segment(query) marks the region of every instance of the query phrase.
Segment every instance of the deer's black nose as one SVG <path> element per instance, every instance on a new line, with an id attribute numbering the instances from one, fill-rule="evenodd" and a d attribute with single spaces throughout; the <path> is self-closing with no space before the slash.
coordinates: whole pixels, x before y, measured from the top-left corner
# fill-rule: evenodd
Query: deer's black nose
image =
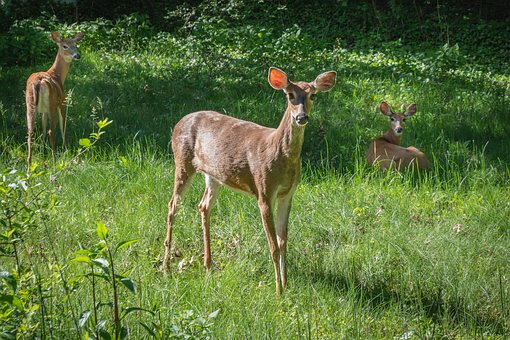
<path id="1" fill-rule="evenodd" d="M 309 116 L 305 114 L 301 114 L 296 117 L 296 122 L 300 125 L 304 125 L 308 122 Z"/>
<path id="2" fill-rule="evenodd" d="M 78 53 L 76 53 L 72 55 L 73 59 L 80 59 L 81 57 L 82 56 Z"/>
<path id="3" fill-rule="evenodd" d="M 403 128 L 400 127 L 396 129 L 397 134 L 398 133 L 402 133 L 403 129 Z"/>

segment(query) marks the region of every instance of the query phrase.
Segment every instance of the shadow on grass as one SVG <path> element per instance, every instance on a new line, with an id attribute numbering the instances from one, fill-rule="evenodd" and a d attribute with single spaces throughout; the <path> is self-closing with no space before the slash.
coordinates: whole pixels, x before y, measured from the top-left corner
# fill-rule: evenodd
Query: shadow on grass
<path id="1" fill-rule="evenodd" d="M 474 324 L 476 331 L 483 335 L 487 332 L 502 336 L 507 335 L 510 331 L 508 323 L 504 320 L 504 311 L 499 317 L 486 311 L 474 311 L 467 306 L 468 302 L 458 297 L 447 297 L 447 292 L 440 287 L 434 290 L 426 291 L 417 290 L 414 294 L 391 286 L 387 281 L 377 280 L 363 282 L 357 275 L 357 270 L 354 265 L 349 270 L 349 274 L 337 274 L 327 270 L 320 270 L 305 272 L 293 266 L 289 268 L 290 272 L 304 278 L 308 282 L 329 287 L 337 295 L 348 295 L 355 298 L 360 306 L 378 307 L 384 310 L 385 306 L 398 304 L 406 313 L 410 312 L 415 315 L 424 315 L 436 324 L 444 324 L 445 320 L 450 324 L 462 326 L 466 329 L 472 329 Z"/>
<path id="2" fill-rule="evenodd" d="M 406 96 L 412 91 L 418 104 L 421 117 L 411 122 L 404 141 L 404 145 L 416 145 L 428 155 L 437 154 L 439 163 L 445 163 L 451 144 L 471 143 L 483 152 L 488 161 L 496 164 L 510 162 L 510 146 L 506 141 L 510 131 L 510 124 L 505 120 L 508 113 L 504 98 L 482 107 L 461 107 L 463 101 L 455 102 L 463 92 L 485 91 L 488 85 L 470 80 L 458 75 L 444 75 L 426 84 L 419 81 L 428 76 L 425 71 L 416 70 L 404 65 L 395 71 L 392 66 L 378 65 L 357 62 L 347 68 L 338 63 L 339 70 L 337 84 L 333 91 L 319 96 L 306 132 L 302 160 L 321 169 L 326 162 L 329 167 L 352 172 L 356 165 L 355 153 L 358 143 L 363 153 L 371 140 L 384 132 L 388 126 L 375 109 L 378 100 L 391 93 L 398 93 L 398 82 L 405 82 L 411 89 L 404 90 Z M 79 139 L 87 136 L 95 127 L 94 119 L 106 117 L 115 122 L 107 128 L 106 143 L 123 148 L 134 140 L 150 141 L 169 153 L 169 142 L 173 126 L 187 113 L 203 109 L 214 110 L 270 127 L 277 127 L 285 108 L 284 95 L 275 91 L 267 84 L 267 69 L 245 60 L 242 69 L 218 68 L 213 73 L 206 67 L 193 68 L 189 66 L 176 68 L 169 66 L 154 70 L 133 62 L 103 65 L 84 60 L 73 64 L 65 87 L 73 92 L 73 103 L 68 109 L 68 132 L 71 147 L 77 147 Z M 33 69 L 6 69 L 0 78 L 0 87 L 7 89 L 0 94 L 0 100 L 3 104 L 2 123 L 9 127 L 9 139 L 24 144 L 26 137 L 24 98 L 24 81 Z M 468 150 L 456 160 L 461 163 L 471 158 L 472 154 Z M 330 69 L 332 61 L 319 61 L 321 70 Z M 365 88 L 356 81 L 369 80 L 371 85 Z M 384 86 L 389 81 L 394 88 Z M 460 117 L 454 110 L 462 110 Z M 449 114 L 444 114 L 443 108 L 447 108 Z M 290 69 L 289 76 L 295 78 Z M 498 97 L 494 94 L 488 98 Z"/>

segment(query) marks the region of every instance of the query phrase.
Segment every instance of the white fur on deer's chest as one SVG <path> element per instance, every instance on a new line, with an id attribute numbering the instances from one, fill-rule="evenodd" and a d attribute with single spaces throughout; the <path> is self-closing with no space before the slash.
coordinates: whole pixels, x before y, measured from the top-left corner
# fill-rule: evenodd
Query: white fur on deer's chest
<path id="1" fill-rule="evenodd" d="M 46 84 L 42 83 L 40 87 L 37 103 L 37 111 L 41 113 L 48 113 L 49 111 L 49 90 Z"/>
<path id="2" fill-rule="evenodd" d="M 296 189 L 300 179 L 300 172 L 301 171 L 298 170 L 294 171 L 289 171 L 286 177 L 283 177 L 279 183 L 277 192 L 277 196 L 280 197 L 286 196 L 290 194 L 293 194 Z"/>
<path id="3" fill-rule="evenodd" d="M 235 178 L 234 179 L 230 178 L 225 181 L 224 179 L 218 178 L 208 173 L 202 172 L 204 173 L 208 176 L 212 177 L 216 181 L 222 185 L 236 192 L 242 193 L 244 194 L 253 195 L 255 194 L 252 190 L 250 186 L 246 183 Z"/>

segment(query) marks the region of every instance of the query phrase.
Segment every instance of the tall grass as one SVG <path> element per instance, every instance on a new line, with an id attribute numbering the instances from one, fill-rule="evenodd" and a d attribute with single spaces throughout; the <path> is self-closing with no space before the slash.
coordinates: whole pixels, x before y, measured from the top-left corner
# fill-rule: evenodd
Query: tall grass
<path id="1" fill-rule="evenodd" d="M 295 196 L 289 229 L 289 289 L 281 299 L 275 299 L 271 266 L 265 236 L 263 232 L 256 203 L 252 198 L 224 190 L 214 211 L 212 225 L 213 272 L 207 274 L 201 265 L 202 241 L 197 208 L 204 186 L 199 176 L 192 186 L 182 205 L 174 232 L 174 246 L 182 255 L 173 261 L 171 274 L 165 278 L 159 270 L 162 255 L 166 221 L 166 205 L 171 193 L 173 163 L 153 147 L 141 147 L 140 142 L 119 149 L 98 150 L 94 156 L 75 165 L 54 184 L 58 189 L 59 204 L 51 213 L 45 228 L 33 230 L 24 244 L 30 266 L 37 269 L 40 276 L 51 275 L 55 265 L 62 265 L 68 276 L 83 270 L 77 265 L 65 264 L 80 244 L 89 247 L 94 243 L 95 223 L 102 220 L 107 224 L 114 242 L 135 238 L 141 240 L 115 260 L 120 271 L 129 270 L 138 290 L 136 296 L 122 290 L 121 301 L 126 306 L 137 306 L 154 312 L 163 329 L 170 329 L 180 322 L 178 316 L 191 309 L 196 317 L 220 310 L 211 329 L 213 337 L 317 337 L 324 338 L 353 337 L 427 337 L 504 336 L 508 331 L 508 276 L 509 264 L 507 256 L 509 196 L 508 177 L 494 169 L 477 168 L 464 175 L 448 169 L 449 180 L 434 173 L 420 174 L 376 171 L 367 167 L 346 173 L 309 166 L 304 167 L 303 180 Z M 65 311 L 72 307 L 77 315 L 91 307 L 90 287 L 82 281 L 74 284 L 69 307 L 59 303 L 59 295 L 54 293 L 45 300 L 45 305 Z M 154 318 L 147 314 L 132 314 L 125 319 L 131 338 L 148 336 L 138 322 L 150 323 Z M 76 333 L 71 320 L 60 320 L 60 326 L 53 325 L 53 331 L 63 336 Z M 99 290 L 98 300 L 108 302 L 108 292 Z M 47 261 L 51 246 L 58 258 Z M 98 311 L 107 316 L 109 306 Z"/>

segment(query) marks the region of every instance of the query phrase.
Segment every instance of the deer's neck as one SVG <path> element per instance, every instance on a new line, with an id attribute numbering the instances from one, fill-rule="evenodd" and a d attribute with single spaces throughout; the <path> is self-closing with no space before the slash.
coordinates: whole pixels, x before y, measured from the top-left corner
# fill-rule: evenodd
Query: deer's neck
<path id="1" fill-rule="evenodd" d="M 399 145 L 400 147 L 401 141 L 401 136 L 397 136 L 391 128 L 381 137 L 387 141 L 392 144 Z"/>
<path id="2" fill-rule="evenodd" d="M 304 126 L 298 126 L 293 122 L 293 118 L 290 110 L 288 108 L 279 126 L 275 131 L 274 136 L 274 145 L 276 146 L 277 152 L 280 155 L 295 161 L 300 161 L 301 152 L 304 139 Z"/>
<path id="3" fill-rule="evenodd" d="M 60 51 L 57 54 L 54 62 L 50 69 L 49 68 L 48 73 L 53 77 L 59 79 L 62 85 L 64 84 L 66 78 L 69 71 L 70 66 L 71 62 L 66 62 L 62 55 L 61 56 Z"/>

